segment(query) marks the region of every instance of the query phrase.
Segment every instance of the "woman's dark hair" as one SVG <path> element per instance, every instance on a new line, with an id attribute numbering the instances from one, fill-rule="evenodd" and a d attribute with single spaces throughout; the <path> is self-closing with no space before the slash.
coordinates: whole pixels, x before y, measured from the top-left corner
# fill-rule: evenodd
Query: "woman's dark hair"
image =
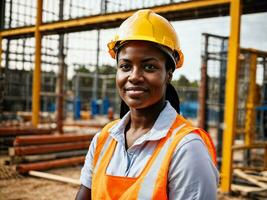
<path id="1" fill-rule="evenodd" d="M 168 100 L 172 106 L 176 111 L 179 115 L 180 113 L 180 103 L 178 94 L 175 89 L 171 84 L 169 84 L 167 85 L 166 94 L 166 100 Z"/>
<path id="2" fill-rule="evenodd" d="M 170 84 L 168 84 L 166 90 L 166 95 L 165 99 L 169 101 L 172 106 L 176 111 L 179 115 L 180 111 L 180 103 L 178 95 L 174 87 Z M 126 103 L 122 100 L 121 99 L 120 114 L 120 118 L 122 118 L 129 110 L 129 108 Z"/>

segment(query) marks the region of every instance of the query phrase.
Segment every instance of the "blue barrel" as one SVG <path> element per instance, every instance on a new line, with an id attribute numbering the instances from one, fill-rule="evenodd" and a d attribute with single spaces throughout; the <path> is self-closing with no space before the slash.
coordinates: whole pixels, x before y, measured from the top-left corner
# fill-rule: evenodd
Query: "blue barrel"
<path id="1" fill-rule="evenodd" d="M 81 115 L 80 117 L 81 107 L 81 101 L 79 97 L 75 97 L 74 104 L 74 118 L 76 119 L 80 119 Z"/>
<path id="2" fill-rule="evenodd" d="M 196 118 L 197 116 L 198 106 L 198 102 L 192 101 L 187 101 L 189 102 L 184 102 L 180 104 L 180 106 L 181 114 L 185 117 Z"/>
<path id="3" fill-rule="evenodd" d="M 108 112 L 108 110 L 110 106 L 110 102 L 108 97 L 105 97 L 103 101 L 103 113 L 105 116 Z"/>
<path id="4" fill-rule="evenodd" d="M 93 117 L 94 116 L 98 114 L 99 114 L 99 106 L 96 100 L 92 100 L 91 105 L 91 109 Z"/>
<path id="5" fill-rule="evenodd" d="M 48 106 L 48 112 L 55 112 L 56 110 L 56 104 L 54 103 L 49 103 Z"/>

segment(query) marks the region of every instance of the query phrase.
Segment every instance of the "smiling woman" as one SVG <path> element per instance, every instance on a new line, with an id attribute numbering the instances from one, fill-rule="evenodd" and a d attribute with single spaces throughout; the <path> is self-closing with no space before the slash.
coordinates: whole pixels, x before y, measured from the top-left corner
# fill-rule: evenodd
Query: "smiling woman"
<path id="1" fill-rule="evenodd" d="M 177 93 L 170 83 L 174 69 L 182 67 L 183 57 L 177 35 L 170 23 L 164 18 L 149 10 L 140 10 L 123 22 L 115 39 L 108 44 L 110 54 L 117 62 L 116 85 L 122 100 L 121 113 L 121 119 L 110 123 L 99 133 L 94 138 L 88 152 L 81 176 L 81 187 L 75 199 L 177 199 L 181 200 L 190 199 L 216 199 L 216 190 L 218 182 L 218 172 L 216 168 L 216 158 L 213 144 L 208 134 L 203 130 L 191 126 L 179 113 L 179 101 Z"/>
<path id="2" fill-rule="evenodd" d="M 133 110 L 147 108 L 157 103 L 157 108 L 158 106 L 162 109 L 165 103 L 165 93 L 167 84 L 171 82 L 172 74 L 171 69 L 167 70 L 165 67 L 166 60 L 166 56 L 157 48 L 152 44 L 148 42 L 140 41 L 132 41 L 125 44 L 121 49 L 118 54 L 118 67 L 117 72 L 116 81 L 120 96 L 125 103 Z"/>

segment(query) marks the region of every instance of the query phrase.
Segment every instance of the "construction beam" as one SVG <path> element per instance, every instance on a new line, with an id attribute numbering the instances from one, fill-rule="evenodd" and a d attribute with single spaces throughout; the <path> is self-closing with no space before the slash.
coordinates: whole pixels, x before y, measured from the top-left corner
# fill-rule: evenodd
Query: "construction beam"
<path id="1" fill-rule="evenodd" d="M 1 36 L 0 34 L 0 79 L 3 72 L 2 65 L 2 52 L 3 54 L 2 44 L 3 38 Z"/>
<path id="2" fill-rule="evenodd" d="M 54 129 L 40 128 L 26 127 L 22 128 L 16 127 L 3 127 L 1 128 L 0 129 L 0 137 L 8 136 L 12 137 L 10 136 L 28 135 L 37 135 L 52 134 L 53 130 Z"/>
<path id="3" fill-rule="evenodd" d="M 34 26 L 29 26 L 31 27 L 25 27 L 15 28 L 4 30 L 3 29 L 0 33 L 0 36 L 4 38 L 11 38 L 15 36 L 21 36 L 26 37 L 24 36 L 32 37 L 34 36 L 35 28 Z"/>
<path id="4" fill-rule="evenodd" d="M 57 143 L 75 142 L 82 141 L 91 141 L 94 136 L 95 135 L 83 134 L 67 134 L 63 135 L 48 135 L 32 136 L 16 137 L 16 139 L 14 141 L 14 146 L 30 145 L 45 144 L 50 143 L 48 144 Z"/>
<path id="5" fill-rule="evenodd" d="M 232 184 L 232 190 L 235 191 L 243 193 L 246 195 L 249 193 L 262 192 L 267 190 L 267 189 L 264 188 L 254 187 L 249 186 L 241 185 Z"/>
<path id="6" fill-rule="evenodd" d="M 12 156 L 32 155 L 33 155 L 60 152 L 74 150 L 84 149 L 88 149 L 90 144 L 90 141 L 86 141 L 84 142 L 77 142 L 69 143 L 55 144 L 37 145 L 31 146 L 17 147 L 9 148 L 9 155 Z"/>
<path id="7" fill-rule="evenodd" d="M 259 172 L 266 171 L 267 169 L 266 167 L 256 166 L 239 166 L 235 165 L 234 164 L 233 169 L 239 169 L 245 171 L 247 170 Z"/>
<path id="8" fill-rule="evenodd" d="M 226 81 L 225 107 L 224 118 L 223 146 L 221 178 L 221 183 L 220 188 L 223 193 L 230 193 L 231 189 L 232 177 L 232 172 L 233 156 L 232 147 L 235 136 L 236 121 L 237 103 L 237 85 L 239 57 L 240 29 L 241 4 L 240 0 L 232 0 L 230 6 L 230 13 L 231 19 L 228 55 Z"/>
<path id="9" fill-rule="evenodd" d="M 246 145 L 250 145 L 253 143 L 255 130 L 255 121 L 256 123 L 255 116 L 255 103 L 256 91 L 255 93 L 256 87 L 256 80 L 257 60 L 257 54 L 255 53 L 251 53 L 250 56 L 249 75 L 249 84 L 247 101 L 246 106 L 246 113 L 245 132 L 245 143 Z"/>
<path id="10" fill-rule="evenodd" d="M 240 49 L 242 53 L 243 51 L 244 53 L 249 52 L 253 54 L 257 54 L 258 57 L 267 57 L 267 52 L 265 51 L 260 50 L 252 48 L 242 48 Z"/>
<path id="11" fill-rule="evenodd" d="M 84 27 L 88 29 L 105 28 L 107 27 L 110 28 L 118 26 L 121 22 L 133 14 L 137 10 L 132 10 L 128 11 L 115 13 L 110 13 L 103 15 L 99 15 L 93 16 L 77 19 L 47 24 L 45 24 L 39 28 L 43 32 L 50 32 L 66 30 L 67 29 L 72 30 L 78 27 L 83 28 Z M 157 13 L 162 15 L 168 19 L 177 20 L 182 20 L 173 16 L 178 13 L 177 12 L 190 10 L 195 9 L 206 9 L 213 6 L 219 6 L 224 5 L 228 6 L 231 0 L 201 0 L 197 1 L 193 1 L 181 2 L 167 5 L 163 5 L 155 7 L 150 7 L 150 9 Z M 191 14 L 195 12 L 191 12 Z"/>
<path id="12" fill-rule="evenodd" d="M 80 185 L 80 181 L 79 179 L 75 179 L 67 177 L 65 177 L 53 174 L 42 172 L 32 170 L 28 172 L 28 174 L 35 177 L 44 178 L 50 180 L 58 181 L 61 182 L 68 183 L 76 185 Z"/>
<path id="13" fill-rule="evenodd" d="M 212 17 L 225 16 L 229 16 L 229 4 L 232 0 L 200 0 L 196 1 L 192 1 L 173 3 L 173 4 L 150 7 L 149 8 L 162 15 L 169 20 L 177 21 L 183 20 L 205 18 Z M 103 15 L 97 15 L 67 20 L 59 22 L 55 22 L 44 24 L 40 27 L 40 31 L 44 34 L 66 33 L 75 31 L 103 29 L 110 28 L 114 28 L 118 26 L 124 20 L 137 10 L 131 10 L 129 11 L 123 11 L 116 13 L 110 13 Z M 29 27 L 24 27 L 6 30 L 0 33 L 3 38 L 12 38 L 29 36 L 33 37 L 35 30 L 34 26 Z M 267 1 L 257 0 L 252 1 L 244 1 L 243 12 L 244 14 L 249 13 L 267 12 Z"/>
<path id="14" fill-rule="evenodd" d="M 56 160 L 48 161 L 33 163 L 25 164 L 21 164 L 16 166 L 16 170 L 20 173 L 26 173 L 30 171 L 31 170 L 47 170 L 53 168 L 61 167 L 66 166 L 76 165 L 84 163 L 85 157 L 86 156 L 80 156 L 78 157 L 68 158 Z"/>
<path id="15" fill-rule="evenodd" d="M 200 0 L 196 1 L 192 1 L 182 2 L 165 5 L 150 7 L 152 10 L 162 15 L 170 20 L 178 20 L 195 19 L 199 18 L 220 16 L 229 14 L 228 10 L 229 6 L 230 0 Z M 87 30 L 91 30 L 117 27 L 124 20 L 133 14 L 137 10 L 132 10 L 128 11 L 115 13 L 110 13 L 102 15 L 97 15 L 74 19 L 57 22 L 55 22 L 39 25 L 39 29 L 43 34 L 47 34 L 64 33 L 78 31 Z M 0 35 L 5 38 L 10 37 L 14 37 L 29 36 L 35 34 L 36 28 L 34 27 L 23 27 L 10 30 L 4 30 Z"/>
<path id="16" fill-rule="evenodd" d="M 67 65 L 65 63 L 64 44 L 64 34 L 60 34 L 59 36 L 58 45 L 58 52 L 59 68 L 57 76 L 56 91 L 59 95 L 57 96 L 56 103 L 56 117 L 57 129 L 59 133 L 63 134 L 63 130 L 64 112 L 64 95 L 66 88 L 64 87 L 67 77 L 67 68 L 66 70 Z M 60 0 L 59 3 L 59 20 L 63 20 L 64 8 L 64 0 Z"/>
<path id="17" fill-rule="evenodd" d="M 39 28 L 42 23 L 42 10 L 43 0 L 37 0 L 37 10 L 36 23 L 34 31 L 35 39 L 35 63 L 33 75 L 32 95 L 32 126 L 37 127 L 39 123 L 40 100 L 41 78 L 41 45 L 42 37 Z"/>
<path id="18" fill-rule="evenodd" d="M 198 116 L 198 126 L 203 129 L 206 130 L 207 126 L 207 118 L 206 120 L 207 114 L 207 107 L 206 103 L 207 97 L 207 74 L 208 52 L 208 43 L 209 35 L 205 34 L 201 34 L 206 37 L 205 38 L 204 51 L 204 56 L 202 56 L 201 73 L 201 79 L 200 86 L 198 94 L 199 105 Z"/>
<path id="19" fill-rule="evenodd" d="M 234 145 L 232 146 L 232 150 L 244 150 L 255 149 L 259 149 L 266 148 L 267 146 L 267 142 L 260 142 L 262 143 L 257 143 L 246 145 L 248 144 Z"/>
<path id="20" fill-rule="evenodd" d="M 30 163 L 44 161 L 59 159 L 68 158 L 70 157 L 85 156 L 88 151 L 88 149 L 83 149 L 81 150 L 76 150 L 60 152 L 45 154 L 33 155 L 17 156 L 11 157 L 11 163 L 14 164 Z"/>
<path id="21" fill-rule="evenodd" d="M 267 189 L 267 184 L 261 182 L 248 174 L 247 174 L 241 170 L 239 169 L 235 169 L 234 172 L 235 175 L 243 179 L 247 180 L 247 181 L 260 187 L 260 188 Z"/>

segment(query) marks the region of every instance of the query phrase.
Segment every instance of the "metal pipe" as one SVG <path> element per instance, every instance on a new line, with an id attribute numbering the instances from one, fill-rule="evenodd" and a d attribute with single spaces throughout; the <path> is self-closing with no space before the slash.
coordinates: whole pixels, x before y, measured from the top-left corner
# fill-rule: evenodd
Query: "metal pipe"
<path id="1" fill-rule="evenodd" d="M 230 6 L 231 25 L 230 29 L 229 46 L 227 67 L 226 80 L 225 106 L 224 119 L 223 145 L 224 145 L 222 157 L 221 184 L 220 188 L 222 192 L 230 193 L 231 189 L 232 177 L 232 162 L 233 160 L 232 147 L 235 136 L 236 121 L 237 101 L 237 86 L 238 68 L 238 64 L 240 36 L 240 22 L 241 8 L 241 4 L 240 0 L 232 0 Z"/>
<path id="2" fill-rule="evenodd" d="M 40 98 L 41 78 L 41 41 L 42 37 L 39 28 L 42 22 L 42 8 L 43 0 L 37 0 L 37 12 L 35 30 L 35 64 L 33 77 L 32 100 L 32 124 L 35 128 L 39 124 L 39 120 L 40 102 Z"/>
<path id="3" fill-rule="evenodd" d="M 198 118 L 199 118 L 198 122 L 198 126 L 203 129 L 206 129 L 207 127 L 207 118 L 206 120 L 207 112 L 206 104 L 207 96 L 207 71 L 208 53 L 208 45 L 209 35 L 205 34 L 202 34 L 205 36 L 205 40 L 204 52 L 202 56 L 201 74 L 200 87 L 198 96 L 199 100 L 199 107 Z"/>
<path id="4" fill-rule="evenodd" d="M 221 51 L 220 60 L 221 58 L 220 65 L 220 69 L 219 86 L 219 90 L 218 105 L 219 109 L 218 113 L 217 130 L 217 152 L 218 164 L 219 170 L 221 167 L 222 150 L 223 146 L 222 142 L 223 138 L 223 128 L 222 126 L 223 122 L 223 118 L 224 112 L 223 108 L 225 101 L 224 97 L 225 91 L 225 86 L 226 78 L 225 80 L 226 70 L 226 59 L 227 54 L 223 51 L 225 51 L 226 41 L 228 41 L 228 37 L 224 37 L 223 39 L 222 37 L 221 47 Z"/>
<path id="5" fill-rule="evenodd" d="M 2 38 L 0 35 L 0 122 L 2 121 L 3 109 L 4 92 L 4 78 L 2 66 L 2 52 L 3 54 L 2 47 Z"/>
<path id="6" fill-rule="evenodd" d="M 98 87 L 99 71 L 99 59 L 100 43 L 100 31 L 98 28 L 97 33 L 97 49 L 96 62 L 94 74 L 93 85 L 93 89 L 92 100 L 96 100 L 98 99 L 98 95 L 97 91 Z"/>
<path id="7" fill-rule="evenodd" d="M 54 33 L 60 31 L 58 30 L 63 30 L 67 33 L 67 30 L 73 30 L 73 28 L 84 27 L 88 30 L 88 26 L 92 26 L 91 30 L 92 29 L 96 29 L 96 25 L 103 24 L 110 24 L 109 28 L 110 27 L 117 27 L 120 22 L 124 20 L 133 14 L 135 10 L 130 10 L 132 11 L 128 11 L 116 13 L 112 13 L 101 15 L 92 16 L 76 19 L 66 20 L 62 22 L 56 22 L 44 24 L 40 26 L 40 32 L 49 32 Z M 218 0 L 214 1 L 208 0 L 200 0 L 198 1 L 180 2 L 178 3 L 154 7 L 150 8 L 157 13 L 161 14 L 165 14 L 169 12 L 176 12 L 189 10 L 191 14 L 193 9 L 202 9 L 214 6 L 228 5 L 232 0 Z M 4 37 L 13 37 L 25 35 L 33 35 L 36 27 L 24 27 L 22 28 L 18 28 L 10 30 L 6 30 L 0 33 Z M 113 23 L 118 21 L 118 23 Z"/>
<path id="8" fill-rule="evenodd" d="M 64 45 L 64 36 L 65 35 L 61 34 L 59 36 L 59 52 L 58 56 L 59 62 L 59 68 L 57 86 L 58 91 L 57 93 L 59 94 L 57 98 L 57 126 L 58 132 L 62 134 L 63 133 L 63 129 L 64 111 L 64 83 L 66 70 L 65 69 L 65 64 Z M 59 7 L 59 19 L 62 20 L 63 20 L 64 2 L 63 0 L 60 0 Z"/>
<path id="9" fill-rule="evenodd" d="M 31 170 L 45 170 L 57 167 L 67 166 L 80 164 L 84 163 L 85 157 L 86 156 L 81 156 L 77 157 L 74 157 L 62 159 L 53 160 L 40 162 L 35 163 L 21 164 L 17 165 L 16 170 L 21 173 L 26 173 L 30 171 Z"/>
<path id="10" fill-rule="evenodd" d="M 245 144 L 247 145 L 251 145 L 253 142 L 253 133 L 255 133 L 255 99 L 256 91 L 255 93 L 256 87 L 256 80 L 257 60 L 257 54 L 253 53 L 250 54 L 249 73 L 249 82 L 248 95 L 246 105 L 246 111 L 245 130 Z"/>

